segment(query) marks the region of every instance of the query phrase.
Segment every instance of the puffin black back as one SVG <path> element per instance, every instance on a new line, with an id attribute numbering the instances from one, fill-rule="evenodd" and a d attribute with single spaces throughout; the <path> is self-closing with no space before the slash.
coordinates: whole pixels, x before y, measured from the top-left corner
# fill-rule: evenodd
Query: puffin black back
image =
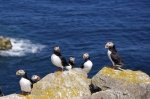
<path id="1" fill-rule="evenodd" d="M 0 87 L 0 96 L 4 96 L 3 92 L 2 91 Z"/>

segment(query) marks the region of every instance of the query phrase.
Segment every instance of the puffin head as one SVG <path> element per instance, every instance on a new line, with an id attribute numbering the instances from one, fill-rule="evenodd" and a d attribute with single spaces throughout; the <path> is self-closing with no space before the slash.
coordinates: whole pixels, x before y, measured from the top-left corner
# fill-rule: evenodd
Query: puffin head
<path id="1" fill-rule="evenodd" d="M 109 48 L 107 49 L 112 48 L 114 47 L 114 43 L 112 42 L 107 42 L 105 46 L 105 48 Z"/>
<path id="2" fill-rule="evenodd" d="M 24 70 L 20 69 L 21 70 L 17 70 L 16 75 L 18 76 L 22 76 L 22 77 L 26 75 L 26 72 Z"/>
<path id="3" fill-rule="evenodd" d="M 83 56 L 84 61 L 85 60 L 89 59 L 89 54 L 88 53 L 84 53 Z"/>
<path id="4" fill-rule="evenodd" d="M 37 75 L 32 75 L 31 80 L 35 82 L 39 81 L 41 78 Z"/>
<path id="5" fill-rule="evenodd" d="M 69 60 L 70 62 L 75 63 L 75 58 L 74 57 L 70 57 Z"/>
<path id="6" fill-rule="evenodd" d="M 52 49 L 54 49 L 54 52 L 59 53 L 60 53 L 60 47 L 58 46 L 56 46 Z"/>

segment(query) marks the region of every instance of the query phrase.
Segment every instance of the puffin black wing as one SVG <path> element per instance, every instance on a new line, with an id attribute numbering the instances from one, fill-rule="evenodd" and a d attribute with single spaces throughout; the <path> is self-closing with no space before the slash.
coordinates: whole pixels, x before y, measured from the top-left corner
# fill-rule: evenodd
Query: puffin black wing
<path id="1" fill-rule="evenodd" d="M 1 89 L 0 90 L 0 96 L 4 96 L 4 95 Z"/>
<path id="2" fill-rule="evenodd" d="M 32 79 L 28 79 L 31 83 L 31 88 L 33 88 L 34 81 Z"/>
<path id="3" fill-rule="evenodd" d="M 84 66 L 84 63 L 82 63 L 81 67 L 83 70 Z"/>
<path id="4" fill-rule="evenodd" d="M 121 57 L 118 55 L 120 54 L 114 53 L 111 54 L 112 61 L 113 61 L 115 65 L 123 65 L 123 63 Z"/>
<path id="5" fill-rule="evenodd" d="M 64 57 L 60 57 L 62 62 L 63 67 L 64 66 L 67 66 L 68 64 L 65 58 Z"/>

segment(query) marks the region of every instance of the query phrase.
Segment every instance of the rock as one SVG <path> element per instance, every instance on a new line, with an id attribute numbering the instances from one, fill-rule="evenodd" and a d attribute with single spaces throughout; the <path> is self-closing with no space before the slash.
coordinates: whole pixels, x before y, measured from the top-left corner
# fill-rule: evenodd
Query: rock
<path id="1" fill-rule="evenodd" d="M 95 87 L 96 86 L 100 87 L 103 91 L 98 92 L 92 95 L 92 97 L 98 97 L 101 96 L 102 98 L 103 99 L 149 99 L 150 93 L 150 77 L 146 74 L 140 71 L 124 70 L 116 70 L 106 67 L 105 67 L 97 73 L 92 79 L 92 83 Z M 93 99 L 95 98 L 91 98 Z M 117 98 L 118 97 L 120 98 Z"/>
<path id="2" fill-rule="evenodd" d="M 10 39 L 0 36 L 0 50 L 8 50 L 12 48 L 12 45 Z"/>
<path id="3" fill-rule="evenodd" d="M 88 99 L 91 95 L 89 88 L 90 82 L 92 82 L 88 79 L 87 78 L 87 74 L 80 69 L 73 69 L 73 70 L 62 72 L 58 72 L 52 73 L 43 78 L 42 80 L 35 84 L 31 93 L 30 98 L 35 99 L 38 97 L 40 99 L 72 99 Z"/>
<path id="4" fill-rule="evenodd" d="M 135 98 L 128 95 L 124 94 L 120 91 L 108 89 L 109 90 L 103 91 L 102 91 L 92 94 L 92 95 L 91 99 L 133 99 Z"/>
<path id="5" fill-rule="evenodd" d="M 32 91 L 30 95 L 24 96 L 15 94 L 7 95 L 9 96 L 0 97 L 0 99 L 150 99 L 150 77 L 146 74 L 140 71 L 124 70 L 116 70 L 106 67 L 105 67 L 97 73 L 92 79 L 92 83 L 91 85 L 91 80 L 87 78 L 87 73 L 86 73 L 81 69 L 76 69 L 78 68 L 68 71 L 60 72 L 62 71 L 60 71 L 46 75 L 45 77 L 38 82 L 33 85 L 33 87 Z M 91 96 L 91 92 L 93 93 Z"/>
<path id="6" fill-rule="evenodd" d="M 15 94 L 10 94 L 12 95 L 8 95 L 6 96 L 0 97 L 0 99 L 25 99 L 27 98 L 21 95 Z"/>
<path id="7" fill-rule="evenodd" d="M 61 72 L 60 71 L 58 72 L 52 73 L 47 75 L 42 79 L 38 82 L 33 85 L 33 88 L 31 94 L 27 96 L 21 97 L 23 96 L 19 95 L 14 94 L 6 96 L 0 99 L 33 99 L 89 99 L 91 95 L 91 93 L 89 89 L 89 86 L 91 82 L 91 80 L 87 78 L 87 74 L 80 69 L 73 69 L 73 70 Z"/>

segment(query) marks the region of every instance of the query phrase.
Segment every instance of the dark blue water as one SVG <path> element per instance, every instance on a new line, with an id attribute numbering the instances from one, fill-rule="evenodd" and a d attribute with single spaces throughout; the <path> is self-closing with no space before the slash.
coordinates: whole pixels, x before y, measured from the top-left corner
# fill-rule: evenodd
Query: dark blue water
<path id="1" fill-rule="evenodd" d="M 60 45 L 62 50 L 63 55 L 67 58 L 70 56 L 75 56 L 78 67 L 83 61 L 81 55 L 85 52 L 89 53 L 94 64 L 93 68 L 89 75 L 91 77 L 99 71 L 104 65 L 112 65 L 107 56 L 107 50 L 103 47 L 107 41 L 112 41 L 116 43 L 117 48 L 125 63 L 127 68 L 134 70 L 140 70 L 145 72 L 150 75 L 150 9 L 150 0 L 59 0 L 0 0 L 0 35 L 8 37 L 18 44 L 12 52 L 4 53 L 6 52 L 1 52 L 0 61 L 0 84 L 5 94 L 11 94 L 9 93 L 19 92 L 19 83 L 18 85 L 19 78 L 15 74 L 16 70 L 20 69 L 24 69 L 28 72 L 29 76 L 36 74 L 42 77 L 49 73 L 54 72 L 56 69 L 50 61 L 50 56 L 52 53 L 52 47 L 55 45 Z M 24 45 L 23 49 L 19 49 L 23 47 Z"/>

